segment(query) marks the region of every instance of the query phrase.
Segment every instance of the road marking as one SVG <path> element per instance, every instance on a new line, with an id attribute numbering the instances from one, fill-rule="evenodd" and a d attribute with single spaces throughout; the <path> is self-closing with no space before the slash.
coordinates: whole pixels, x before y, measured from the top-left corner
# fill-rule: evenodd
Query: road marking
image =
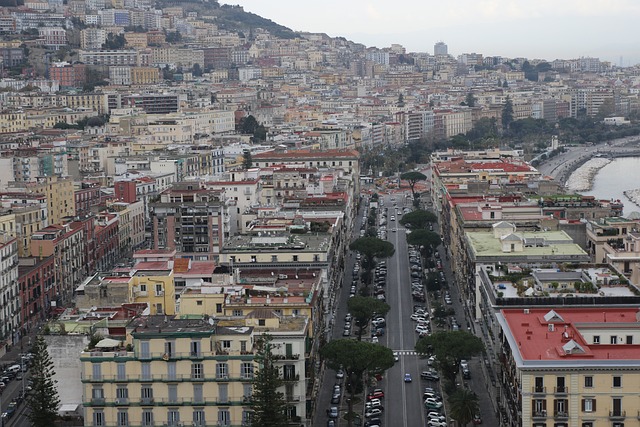
<path id="1" fill-rule="evenodd" d="M 413 356 L 417 355 L 417 352 L 413 350 L 393 350 L 394 352 L 400 356 Z"/>
<path id="2" fill-rule="evenodd" d="M 395 242 L 396 254 L 395 259 L 397 280 L 396 285 L 398 300 L 397 306 L 400 336 L 400 348 L 404 348 L 403 324 L 404 314 L 402 308 L 402 299 L 401 294 L 404 288 L 400 286 L 401 281 L 400 268 L 399 235 L 395 233 Z M 406 384 L 402 383 L 403 418 L 403 423 L 404 427 L 408 427 L 407 411 Z M 401 372 L 406 372 L 404 358 L 400 359 L 401 365 Z"/>

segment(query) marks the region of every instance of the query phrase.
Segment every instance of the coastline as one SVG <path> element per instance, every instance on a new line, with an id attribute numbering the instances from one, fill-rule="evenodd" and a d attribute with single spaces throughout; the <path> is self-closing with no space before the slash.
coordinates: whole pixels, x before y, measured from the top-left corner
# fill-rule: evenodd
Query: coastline
<path id="1" fill-rule="evenodd" d="M 632 203 L 639 207 L 640 207 L 640 188 L 635 188 L 637 189 L 627 190 L 623 191 L 623 195 Z"/>
<path id="2" fill-rule="evenodd" d="M 565 186 L 568 190 L 576 192 L 582 192 L 591 190 L 593 185 L 594 178 L 599 171 L 601 169 L 613 161 L 608 158 L 591 158 L 571 173 L 565 184 Z"/>

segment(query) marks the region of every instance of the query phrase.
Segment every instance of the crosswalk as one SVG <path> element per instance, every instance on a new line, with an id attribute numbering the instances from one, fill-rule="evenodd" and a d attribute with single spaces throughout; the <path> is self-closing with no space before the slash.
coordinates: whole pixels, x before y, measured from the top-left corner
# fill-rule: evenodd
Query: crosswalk
<path id="1" fill-rule="evenodd" d="M 394 350 L 392 351 L 400 356 L 413 356 L 417 355 L 416 351 L 410 350 Z"/>

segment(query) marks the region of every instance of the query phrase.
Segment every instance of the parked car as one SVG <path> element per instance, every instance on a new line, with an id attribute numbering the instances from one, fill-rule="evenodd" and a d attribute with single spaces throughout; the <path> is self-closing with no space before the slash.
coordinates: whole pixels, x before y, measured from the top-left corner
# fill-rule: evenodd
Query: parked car
<path id="1" fill-rule="evenodd" d="M 377 417 L 381 416 L 383 412 L 382 408 L 372 408 L 368 410 L 365 410 L 365 417 L 368 418 Z"/>
<path id="2" fill-rule="evenodd" d="M 384 398 L 384 393 L 382 389 L 375 389 L 367 395 L 367 400 L 369 401 L 373 399 L 380 399 Z"/>
<path id="3" fill-rule="evenodd" d="M 330 418 L 338 418 L 339 414 L 338 409 L 337 407 L 332 407 L 328 409 L 327 410 L 327 416 Z"/>
<path id="4" fill-rule="evenodd" d="M 480 415 L 479 414 L 475 414 L 473 419 L 472 421 L 474 425 L 478 425 L 482 424 L 482 420 Z"/>
<path id="5" fill-rule="evenodd" d="M 435 381 L 439 381 L 439 376 L 436 372 L 432 371 L 423 371 L 421 374 L 421 378 L 426 380 Z"/>
<path id="6" fill-rule="evenodd" d="M 426 398 L 424 402 L 426 408 L 429 409 L 435 409 L 440 410 L 443 406 L 442 402 L 440 402 L 433 398 Z"/>

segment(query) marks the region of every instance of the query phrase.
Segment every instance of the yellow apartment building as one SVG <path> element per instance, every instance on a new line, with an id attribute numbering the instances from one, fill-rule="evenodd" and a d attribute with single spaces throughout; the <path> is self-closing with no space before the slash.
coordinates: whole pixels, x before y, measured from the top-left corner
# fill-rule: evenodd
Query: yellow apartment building
<path id="1" fill-rule="evenodd" d="M 525 427 L 567 427 L 571 426 L 590 427 L 619 427 L 640 425 L 640 361 L 638 357 L 640 341 L 640 313 L 637 307 L 617 307 L 507 309 L 497 315 L 501 328 L 502 351 L 498 375 L 503 381 L 500 405 L 504 408 L 502 425 L 517 425 Z"/>
<path id="2" fill-rule="evenodd" d="M 8 185 L 11 192 L 19 191 L 31 194 L 40 194 L 46 196 L 48 213 L 49 224 L 61 224 L 63 218 L 75 216 L 75 204 L 74 185 L 71 179 L 54 176 L 48 176 L 46 177 L 38 177 L 36 182 L 13 182 Z"/>
<path id="3" fill-rule="evenodd" d="M 127 327 L 127 343 L 132 345 L 125 350 L 117 341 L 115 347 L 89 350 L 81 354 L 85 426 L 181 426 L 240 426 L 250 424 L 254 374 L 256 367 L 254 360 L 254 342 L 269 325 L 285 334 L 290 333 L 299 334 L 305 330 L 306 319 L 302 318 L 280 320 L 274 316 L 252 319 L 258 327 L 247 326 L 246 321 L 220 321 L 199 316 L 195 319 L 180 319 L 163 316 L 136 317 Z M 295 385 L 299 382 L 300 374 L 295 368 L 299 361 L 300 349 L 285 340 L 274 345 L 274 351 L 283 367 L 282 373 L 285 384 L 295 384 L 286 388 L 286 398 L 291 399 L 288 411 L 291 420 L 299 425 L 302 417 L 296 412 L 298 406 L 304 407 L 305 402 Z"/>

